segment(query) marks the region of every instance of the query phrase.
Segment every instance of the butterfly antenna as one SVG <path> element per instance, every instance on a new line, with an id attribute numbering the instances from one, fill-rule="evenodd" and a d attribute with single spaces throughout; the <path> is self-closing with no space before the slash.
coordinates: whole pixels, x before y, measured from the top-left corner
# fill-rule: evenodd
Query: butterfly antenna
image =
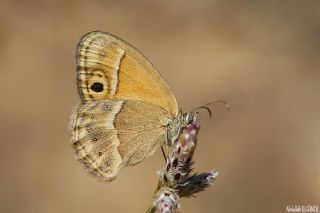
<path id="1" fill-rule="evenodd" d="M 216 101 L 210 102 L 202 106 L 202 107 L 206 107 L 210 105 L 220 103 L 224 104 L 227 110 L 231 109 L 230 108 L 229 104 L 225 101 L 223 100 L 218 100 Z"/>
<path id="2" fill-rule="evenodd" d="M 216 101 L 210 102 L 206 104 L 196 108 L 191 111 L 193 111 L 197 112 L 197 110 L 202 109 L 206 109 L 208 112 L 210 116 L 211 118 L 212 116 L 212 112 L 210 108 L 207 106 L 215 104 L 220 103 L 224 104 L 227 110 L 231 109 L 230 108 L 229 104 L 226 101 L 222 100 L 218 100 Z"/>
<path id="3" fill-rule="evenodd" d="M 195 109 L 206 109 L 208 112 L 211 119 L 212 115 L 211 109 L 205 106 L 202 106 Z"/>

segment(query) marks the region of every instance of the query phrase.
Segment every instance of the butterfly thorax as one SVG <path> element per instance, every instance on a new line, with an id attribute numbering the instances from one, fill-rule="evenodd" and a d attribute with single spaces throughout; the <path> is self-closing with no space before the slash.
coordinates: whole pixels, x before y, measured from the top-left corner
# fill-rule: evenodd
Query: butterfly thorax
<path id="1" fill-rule="evenodd" d="M 193 112 L 185 113 L 180 113 L 168 124 L 167 129 L 167 145 L 171 146 L 177 141 L 180 136 L 181 132 L 190 124 L 196 119 L 196 113 L 192 111 Z"/>

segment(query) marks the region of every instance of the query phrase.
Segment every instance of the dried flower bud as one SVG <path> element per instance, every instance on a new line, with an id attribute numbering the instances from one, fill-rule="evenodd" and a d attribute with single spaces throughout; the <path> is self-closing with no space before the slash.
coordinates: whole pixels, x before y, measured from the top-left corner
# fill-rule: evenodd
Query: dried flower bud
<path id="1" fill-rule="evenodd" d="M 166 169 L 164 169 L 162 179 L 166 181 L 170 186 L 174 186 L 178 184 L 183 183 L 191 171 L 192 159 L 197 142 L 197 135 L 199 131 L 200 126 L 195 123 L 191 123 L 183 133 L 179 140 L 176 144 L 170 156 L 168 157 L 167 162 Z"/>
<path id="2" fill-rule="evenodd" d="M 191 176 L 187 179 L 185 184 L 181 185 L 176 188 L 178 191 L 180 197 L 188 197 L 192 196 L 196 193 L 204 190 L 208 187 L 214 182 L 218 175 L 218 171 L 210 171 L 212 172 L 207 172 L 199 174 L 195 174 Z"/>
<path id="3" fill-rule="evenodd" d="M 177 212 L 178 208 L 178 197 L 172 189 L 168 188 L 163 188 L 157 193 L 156 197 L 158 198 L 154 201 L 154 206 L 156 206 L 158 211 L 161 213 L 173 213 Z"/>
<path id="4" fill-rule="evenodd" d="M 166 165 L 158 174 L 160 177 L 160 181 L 158 186 L 158 190 L 154 198 L 152 209 L 165 213 L 170 213 L 177 212 L 178 206 L 178 201 L 179 197 L 189 197 L 194 196 L 195 193 L 202 191 L 212 184 L 218 175 L 218 172 L 214 171 L 190 175 L 192 169 L 191 167 L 193 164 L 192 160 L 195 149 L 197 145 L 197 135 L 198 135 L 200 126 L 195 121 L 186 128 L 175 145 L 171 153 L 166 160 Z"/>

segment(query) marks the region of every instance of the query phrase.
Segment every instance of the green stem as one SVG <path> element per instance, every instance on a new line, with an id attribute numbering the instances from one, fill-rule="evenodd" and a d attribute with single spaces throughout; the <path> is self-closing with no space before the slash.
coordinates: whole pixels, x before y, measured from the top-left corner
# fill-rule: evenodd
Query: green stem
<path id="1" fill-rule="evenodd" d="M 154 207 L 153 200 L 155 197 L 155 196 L 159 191 L 161 187 L 161 185 L 162 185 L 160 180 L 159 180 L 156 188 L 154 192 L 152 202 L 148 209 L 146 213 L 155 213 L 157 211 L 157 207 L 155 205 Z"/>
<path id="2" fill-rule="evenodd" d="M 156 206 L 155 206 L 152 204 L 151 204 L 147 211 L 147 213 L 155 213 L 156 211 Z"/>

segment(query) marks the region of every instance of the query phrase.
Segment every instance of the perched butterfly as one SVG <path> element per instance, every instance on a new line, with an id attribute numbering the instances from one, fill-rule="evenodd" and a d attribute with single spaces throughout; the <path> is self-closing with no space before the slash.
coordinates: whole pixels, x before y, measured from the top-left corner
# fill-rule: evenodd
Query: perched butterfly
<path id="1" fill-rule="evenodd" d="M 183 129 L 195 119 L 197 112 L 183 113 L 179 110 L 176 100 L 170 89 L 150 62 L 136 49 L 131 45 L 117 37 L 108 33 L 98 31 L 94 31 L 83 36 L 78 44 L 76 56 L 78 91 L 82 102 L 74 108 L 70 124 L 72 133 L 71 138 L 72 145 L 79 159 L 88 169 L 90 173 L 105 181 L 111 181 L 115 179 L 120 170 L 125 167 L 135 165 L 154 153 L 162 145 L 171 145 L 177 140 Z"/>

